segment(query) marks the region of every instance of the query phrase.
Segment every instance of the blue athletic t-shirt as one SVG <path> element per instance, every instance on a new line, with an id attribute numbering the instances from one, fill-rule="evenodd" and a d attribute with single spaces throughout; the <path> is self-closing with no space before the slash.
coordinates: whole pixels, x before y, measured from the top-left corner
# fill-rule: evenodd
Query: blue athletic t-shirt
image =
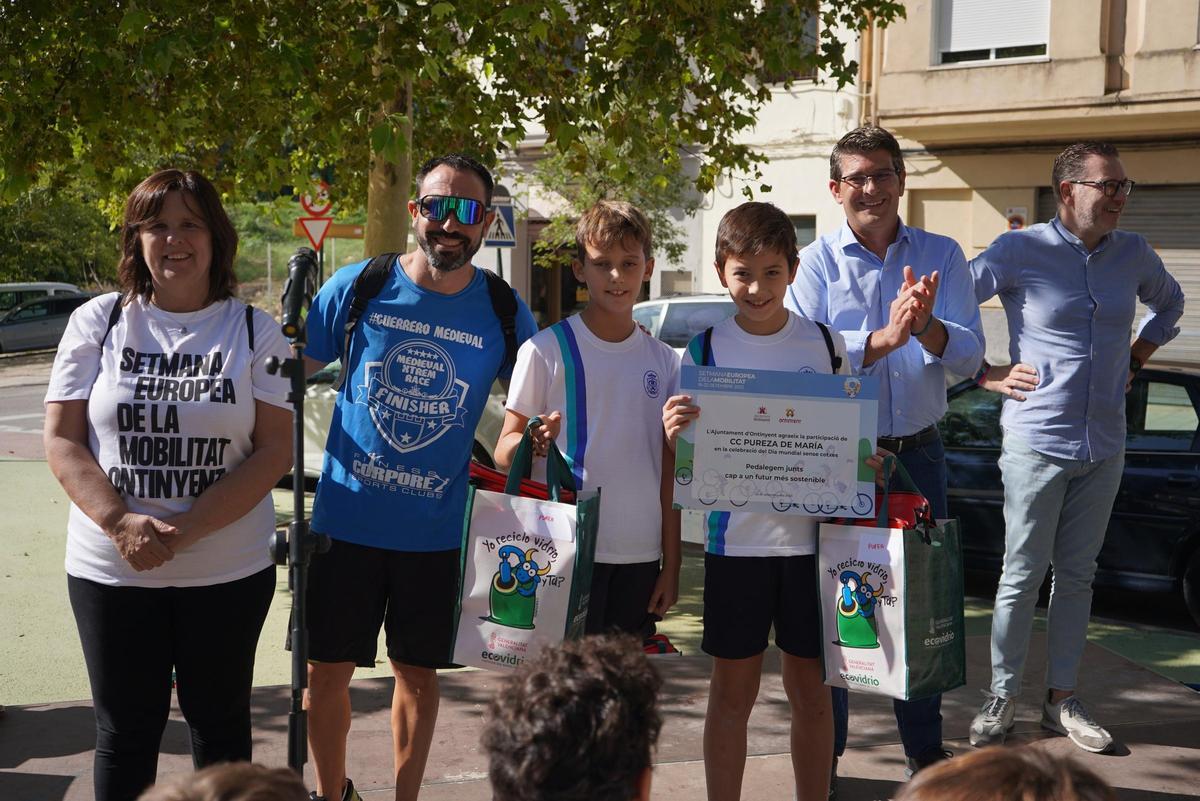
<path id="1" fill-rule="evenodd" d="M 504 338 L 490 300 L 485 277 L 478 270 L 467 288 L 449 296 L 415 286 L 397 262 L 380 293 L 368 302 L 353 334 L 348 358 L 342 355 L 345 321 L 353 296 L 353 285 L 366 261 L 339 269 L 318 291 L 307 319 L 308 356 L 323 362 L 346 358 L 346 381 L 335 403 L 312 520 L 313 529 L 340 540 L 398 551 L 440 551 L 460 547 L 473 435 L 492 384 L 499 373 L 505 354 Z M 522 343 L 538 330 L 531 313 L 518 296 L 517 339 Z"/>

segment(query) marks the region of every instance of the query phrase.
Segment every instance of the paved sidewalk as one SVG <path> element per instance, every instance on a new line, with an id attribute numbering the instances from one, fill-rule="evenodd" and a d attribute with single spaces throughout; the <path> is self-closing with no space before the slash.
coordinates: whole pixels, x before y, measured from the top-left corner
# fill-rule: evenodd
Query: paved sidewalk
<path id="1" fill-rule="evenodd" d="M 0 801 L 54 801 L 92 798 L 91 773 L 94 721 L 88 700 L 88 689 L 65 591 L 62 563 L 67 503 L 41 457 L 39 428 L 22 413 L 12 420 L 0 419 L 0 495 L 5 513 L 0 549 L 0 702 L 9 706 L 0 722 Z M 1196 797 L 1200 790 L 1200 695 L 1179 681 L 1200 682 L 1200 638 L 1191 630 L 1094 619 L 1079 690 L 1098 719 L 1112 730 L 1122 747 L 1112 756 L 1087 755 L 1061 737 L 1045 735 L 1038 727 L 1041 686 L 1031 684 L 1019 700 L 1015 740 L 1076 757 L 1105 777 L 1126 800 L 1163 801 Z M 708 658 L 698 655 L 700 558 L 686 558 L 681 602 L 663 627 L 690 656 L 659 659 L 666 682 L 663 703 L 665 723 L 656 757 L 653 799 L 702 799 L 705 793 L 701 738 L 707 694 Z M 442 709 L 422 795 L 424 801 L 485 801 L 490 798 L 484 759 L 478 747 L 481 712 L 498 685 L 496 676 L 474 670 L 444 673 Z M 854 694 L 849 749 L 841 764 L 843 801 L 889 798 L 903 774 L 903 761 L 889 699 Z M 749 753 L 743 797 L 754 801 L 792 798 L 786 698 L 780 684 L 777 659 L 768 658 L 759 703 L 751 719 Z M 388 716 L 390 678 L 357 678 L 351 689 L 356 712 L 350 742 L 350 773 L 369 801 L 392 798 L 391 749 Z M 290 599 L 282 581 L 260 646 L 258 669 L 254 705 L 256 759 L 270 765 L 285 765 L 288 688 L 277 685 L 287 677 L 287 660 L 279 646 Z M 960 754 L 969 748 L 964 737 L 987 680 L 989 603 L 968 599 L 968 685 L 946 695 L 943 709 L 947 745 Z M 49 356 L 0 358 L 0 394 L 12 408 L 26 394 L 38 410 Z M 163 739 L 160 775 L 191 770 L 186 727 L 176 712 Z M 1027 674 L 1032 681 L 1044 662 L 1045 633 L 1034 635 Z M 389 673 L 383 663 L 360 677 Z"/>
<path id="2" fill-rule="evenodd" d="M 1019 700 L 1014 742 L 1032 742 L 1057 754 L 1070 754 L 1099 773 L 1126 799 L 1162 801 L 1195 797 L 1200 779 L 1200 694 L 1097 646 L 1088 645 L 1080 692 L 1121 745 L 1113 755 L 1093 755 L 1078 750 L 1064 738 L 1047 735 L 1037 727 L 1040 686 L 1029 686 Z M 91 798 L 92 720 L 90 704 L 85 701 L 10 708 L 0 725 L 0 797 L 6 801 L 81 801 Z M 498 686 L 496 675 L 467 669 L 443 674 L 443 702 L 421 799 L 428 801 L 489 801 L 485 759 L 478 746 L 482 710 Z M 706 656 L 663 657 L 657 662 L 666 680 L 662 701 L 665 723 L 656 756 L 653 799 L 691 801 L 705 797 L 701 742 L 709 666 Z M 889 699 L 854 694 L 850 746 L 841 763 L 843 801 L 890 798 L 904 770 Z M 777 659 L 768 659 L 758 706 L 751 720 L 744 799 L 785 799 L 792 798 L 786 701 L 779 680 Z M 349 772 L 368 801 L 392 798 L 391 749 L 388 719 L 391 685 L 390 679 L 358 679 L 351 685 L 355 716 L 350 741 Z M 948 746 L 961 753 L 968 749 L 964 735 L 981 698 L 977 689 L 986 679 L 988 642 L 985 636 L 968 637 L 968 686 L 947 694 L 943 709 Z M 286 763 L 287 687 L 267 687 L 254 690 L 255 759 L 274 766 Z M 176 712 L 166 729 L 159 775 L 190 770 L 186 728 Z M 1029 662 L 1039 664 L 1044 656 L 1044 635 L 1036 635 Z"/>

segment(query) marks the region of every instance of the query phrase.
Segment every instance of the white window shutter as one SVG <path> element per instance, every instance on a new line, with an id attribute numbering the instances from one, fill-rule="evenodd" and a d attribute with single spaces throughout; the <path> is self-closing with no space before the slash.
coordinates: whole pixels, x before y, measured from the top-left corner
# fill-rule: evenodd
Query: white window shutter
<path id="1" fill-rule="evenodd" d="M 1047 44 L 1049 40 L 1049 0 L 1007 0 L 1001 3 L 994 0 L 938 0 L 938 50 L 942 53 Z"/>

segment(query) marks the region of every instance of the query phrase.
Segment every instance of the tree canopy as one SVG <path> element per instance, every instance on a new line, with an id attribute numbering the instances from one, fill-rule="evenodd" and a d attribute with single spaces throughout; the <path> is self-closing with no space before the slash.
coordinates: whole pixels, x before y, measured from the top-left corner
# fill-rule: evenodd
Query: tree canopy
<path id="1" fill-rule="evenodd" d="M 903 12 L 901 3 L 880 0 L 756 0 L 575 0 L 560 2 L 515 0 L 119 0 L 99 4 L 68 0 L 0 0 L 0 199 L 12 200 L 34 186 L 53 187 L 82 182 L 108 200 L 110 215 L 140 178 L 156 167 L 185 165 L 205 171 L 230 198 L 243 199 L 306 185 L 316 170 L 332 174 L 335 203 L 368 209 L 368 241 L 394 246 L 399 232 L 406 236 L 402 203 L 409 195 L 413 158 L 454 150 L 476 153 L 489 163 L 540 124 L 568 168 L 603 172 L 619 183 L 648 161 L 676 171 L 681 147 L 703 155 L 694 186 L 706 192 L 726 170 L 749 172 L 761 156 L 738 139 L 770 95 L 768 83 L 779 76 L 821 70 L 839 85 L 853 79 L 856 68 L 838 37 L 820 35 L 816 48 L 804 38 L 804 19 L 817 13 L 823 28 L 863 29 L 871 16 L 883 25 Z"/>

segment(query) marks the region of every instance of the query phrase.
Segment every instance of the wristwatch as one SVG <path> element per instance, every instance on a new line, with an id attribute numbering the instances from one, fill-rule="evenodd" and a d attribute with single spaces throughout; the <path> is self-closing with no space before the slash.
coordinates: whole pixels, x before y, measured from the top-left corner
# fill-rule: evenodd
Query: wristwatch
<path id="1" fill-rule="evenodd" d="M 1131 355 L 1130 359 L 1129 368 L 1130 373 L 1136 374 L 1143 366 L 1143 362 L 1135 356 Z"/>
<path id="2" fill-rule="evenodd" d="M 991 366 L 984 358 L 979 369 L 973 377 L 972 381 L 981 387 Z"/>

